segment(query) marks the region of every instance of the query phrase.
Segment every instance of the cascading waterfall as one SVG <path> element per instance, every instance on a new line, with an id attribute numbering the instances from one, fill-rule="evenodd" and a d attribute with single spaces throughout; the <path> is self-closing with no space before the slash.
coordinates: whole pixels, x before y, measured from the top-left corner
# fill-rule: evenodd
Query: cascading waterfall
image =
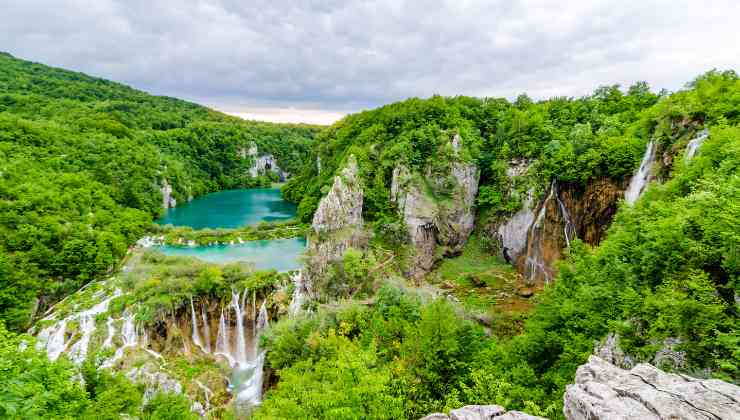
<path id="1" fill-rule="evenodd" d="M 698 149 L 701 145 L 709 136 L 709 131 L 705 128 L 697 134 L 697 136 L 690 141 L 686 146 L 684 158 L 684 162 L 687 163 L 694 157 Z"/>
<path id="2" fill-rule="evenodd" d="M 234 310 L 237 330 L 236 333 L 236 354 L 234 358 L 236 361 L 239 367 L 246 365 L 247 361 L 246 348 L 246 339 L 244 329 L 244 315 L 242 309 L 244 302 L 243 298 L 240 306 L 240 296 L 238 292 L 232 292 L 232 302 L 231 304 Z M 244 295 L 246 295 L 248 291 L 244 290 Z"/>
<path id="3" fill-rule="evenodd" d="M 632 204 L 637 201 L 643 191 L 651 179 L 651 168 L 655 157 L 656 145 L 654 141 L 650 140 L 638 169 L 631 179 L 629 186 L 625 193 L 625 200 L 628 204 Z"/>
<path id="4" fill-rule="evenodd" d="M 106 324 L 107 328 L 107 335 L 105 340 L 103 344 L 103 349 L 111 348 L 113 345 L 113 340 L 115 333 L 114 319 L 112 317 L 108 317 Z"/>
<path id="5" fill-rule="evenodd" d="M 206 350 L 206 353 L 211 353 L 210 325 L 208 320 L 206 308 L 206 304 L 204 302 L 201 306 L 201 316 L 204 328 L 204 338 Z"/>
<path id="6" fill-rule="evenodd" d="M 202 350 L 203 352 L 207 352 L 200 335 L 196 316 L 192 296 L 190 299 L 191 313 L 192 333 L 191 337 L 194 344 Z"/>
<path id="7" fill-rule="evenodd" d="M 113 367 L 116 361 L 120 360 L 124 356 L 126 348 L 136 346 L 138 342 L 138 335 L 134 321 L 134 315 L 126 311 L 123 316 L 123 323 L 121 331 L 122 346 L 116 349 L 116 351 L 112 357 L 104 362 L 100 367 L 107 368 Z"/>
<path id="8" fill-rule="evenodd" d="M 298 314 L 303 304 L 305 299 L 304 288 L 304 284 L 302 272 L 300 270 L 291 277 L 294 285 L 294 289 L 291 300 L 288 310 L 288 314 L 292 317 Z"/>
<path id="9" fill-rule="evenodd" d="M 219 329 L 217 335 L 216 351 L 214 355 L 219 355 L 227 359 L 229 365 L 233 367 L 236 364 L 231 354 L 229 332 L 226 322 L 225 313 L 222 307 L 219 322 Z"/>
<path id="10" fill-rule="evenodd" d="M 69 347 L 69 357 L 74 363 L 79 365 L 86 359 L 88 351 L 90 340 L 96 328 L 96 319 L 99 314 L 106 312 L 111 301 L 122 294 L 121 289 L 115 289 L 112 295 L 106 298 L 89 309 L 73 314 L 40 332 L 37 341 L 37 348 L 41 349 L 46 348 L 48 356 L 50 360 L 56 360 Z M 81 334 L 76 342 L 72 343 L 66 341 L 67 327 L 68 323 L 77 320 Z M 98 292 L 93 297 L 101 297 L 102 292 Z"/>

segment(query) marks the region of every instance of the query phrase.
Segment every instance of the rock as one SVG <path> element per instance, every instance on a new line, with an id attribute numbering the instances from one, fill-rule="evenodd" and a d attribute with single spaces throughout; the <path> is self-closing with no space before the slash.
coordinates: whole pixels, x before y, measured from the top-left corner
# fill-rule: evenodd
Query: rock
<path id="1" fill-rule="evenodd" d="M 474 275 L 470 274 L 466 276 L 467 280 L 475 287 L 477 288 L 481 288 L 486 286 L 486 282 L 481 279 L 478 275 Z"/>
<path id="2" fill-rule="evenodd" d="M 664 340 L 663 345 L 656 353 L 653 362 L 656 366 L 663 368 L 667 366 L 674 369 L 678 369 L 686 367 L 686 352 L 675 350 L 683 342 L 679 339 L 669 337 Z"/>
<path id="3" fill-rule="evenodd" d="M 701 380 L 682 375 L 666 373 L 649 364 L 640 364 L 629 370 L 619 368 L 596 356 L 591 356 L 587 363 L 578 368 L 574 384 L 568 385 L 564 397 L 564 415 L 569 420 L 621 419 L 740 419 L 740 387 L 718 380 Z"/>
<path id="4" fill-rule="evenodd" d="M 620 338 L 618 334 L 611 333 L 601 342 L 596 342 L 593 354 L 609 363 L 622 368 L 633 368 L 635 361 L 628 355 L 626 355 L 619 345 Z"/>
<path id="5" fill-rule="evenodd" d="M 243 158 L 250 157 L 254 160 L 253 166 L 249 168 L 250 175 L 254 178 L 269 171 L 277 174 L 280 181 L 283 182 L 288 178 L 289 174 L 280 168 L 275 157 L 271 154 L 266 154 L 260 155 L 256 144 L 252 143 L 247 151 L 243 148 L 239 150 L 238 155 Z"/>
<path id="6" fill-rule="evenodd" d="M 362 226 L 362 217 L 363 193 L 356 160 L 354 156 L 350 156 L 346 167 L 335 177 L 333 185 L 327 195 L 322 198 L 313 217 L 312 228 L 318 234 L 336 231 L 348 227 Z"/>
<path id="7" fill-rule="evenodd" d="M 522 297 L 527 298 L 528 298 L 534 295 L 534 291 L 532 288 L 528 287 L 522 287 L 517 290 L 517 294 Z"/>
<path id="8" fill-rule="evenodd" d="M 449 289 L 447 290 L 453 289 L 455 288 L 455 284 L 450 281 L 446 281 L 442 283 L 440 287 L 443 289 Z"/>
<path id="9" fill-rule="evenodd" d="M 433 174 L 430 167 L 423 173 L 412 172 L 407 166 L 400 165 L 393 169 L 391 187 L 391 196 L 406 224 L 410 240 L 415 249 L 415 255 L 408 275 L 418 280 L 431 270 L 437 257 L 436 252 L 437 245 L 444 246 L 448 253 L 454 254 L 461 251 L 474 226 L 474 205 L 478 188 L 479 170 L 474 164 L 455 159 L 450 165 L 446 174 Z M 462 139 L 456 134 L 451 140 L 453 149 L 457 153 L 462 146 Z"/>
<path id="10" fill-rule="evenodd" d="M 145 385 L 145 391 L 143 397 L 143 404 L 145 405 L 158 393 L 182 394 L 182 385 L 178 381 L 171 378 L 166 374 L 162 372 L 149 370 L 145 365 L 131 370 L 125 375 L 128 379 Z"/>
<path id="11" fill-rule="evenodd" d="M 172 194 L 173 190 L 171 186 L 165 178 L 160 188 L 162 195 L 162 206 L 165 210 L 176 206 L 176 201 Z"/>
<path id="12" fill-rule="evenodd" d="M 547 420 L 545 418 L 534 416 L 518 411 L 512 411 L 506 412 L 504 407 L 497 405 L 470 405 L 457 409 L 451 410 L 449 416 L 442 413 L 433 413 L 420 420 L 489 420 L 493 419 L 500 420 Z"/>
<path id="13" fill-rule="evenodd" d="M 311 297 L 317 298 L 319 290 L 314 290 L 314 284 L 321 279 L 330 264 L 341 260 L 346 250 L 350 248 L 363 249 L 367 242 L 367 235 L 363 229 L 362 208 L 364 195 L 358 167 L 355 157 L 350 156 L 344 169 L 335 178 L 332 187 L 326 196 L 322 198 L 314 215 L 312 225 L 312 233 L 308 238 L 306 257 L 306 262 L 302 271 L 304 292 Z"/>

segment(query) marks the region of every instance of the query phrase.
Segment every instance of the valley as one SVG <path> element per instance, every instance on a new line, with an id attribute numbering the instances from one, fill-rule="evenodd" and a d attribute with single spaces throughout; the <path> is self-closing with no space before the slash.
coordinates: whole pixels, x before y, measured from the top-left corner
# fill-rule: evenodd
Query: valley
<path id="1" fill-rule="evenodd" d="M 606 85 L 583 97 L 550 99 L 447 97 L 413 98 L 349 115 L 329 127 L 248 122 L 178 99 L 154 96 L 111 82 L 2 55 L 0 59 L 0 370 L 0 415 L 9 418 L 236 418 L 405 419 L 561 418 L 571 420 L 649 415 L 659 418 L 731 418 L 740 414 L 740 344 L 738 306 L 740 266 L 740 79 L 734 71 L 708 71 L 679 91 L 655 93 L 642 81 L 626 89 Z"/>

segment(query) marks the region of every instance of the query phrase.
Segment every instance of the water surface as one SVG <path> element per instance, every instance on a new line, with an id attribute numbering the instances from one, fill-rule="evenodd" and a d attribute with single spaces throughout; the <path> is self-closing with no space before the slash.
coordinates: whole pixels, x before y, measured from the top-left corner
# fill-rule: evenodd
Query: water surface
<path id="1" fill-rule="evenodd" d="M 253 225 L 263 221 L 269 222 L 287 220 L 293 218 L 296 213 L 296 206 L 282 199 L 279 188 L 263 188 L 261 189 L 245 189 L 229 190 L 208 194 L 168 210 L 157 222 L 162 225 L 171 224 L 175 226 L 189 226 L 194 229 L 213 228 L 236 228 L 248 225 Z"/>
<path id="2" fill-rule="evenodd" d="M 186 247 L 165 245 L 153 247 L 166 255 L 194 257 L 211 263 L 226 263 L 238 261 L 253 262 L 258 270 L 275 269 L 279 271 L 285 271 L 298 269 L 302 266 L 299 258 L 305 247 L 306 242 L 304 238 L 283 239 L 248 241 L 242 244 Z"/>

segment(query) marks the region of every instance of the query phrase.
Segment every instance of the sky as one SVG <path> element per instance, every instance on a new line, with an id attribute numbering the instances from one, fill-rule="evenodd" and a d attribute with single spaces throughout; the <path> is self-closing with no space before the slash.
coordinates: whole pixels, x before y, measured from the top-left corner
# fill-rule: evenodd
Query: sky
<path id="1" fill-rule="evenodd" d="M 3 27 L 0 31 L 0 50 L 24 59 L 83 72 L 125 83 L 151 93 L 182 98 L 249 119 L 327 124 L 353 112 L 412 97 L 428 97 L 434 94 L 485 96 L 513 98 L 524 92 L 536 99 L 558 96 L 581 96 L 604 84 L 628 86 L 636 81 L 645 80 L 655 89 L 677 90 L 698 75 L 712 68 L 740 70 L 740 0 L 601 1 L 536 0 L 366 1 L 340 0 L 311 1 L 253 0 L 0 0 Z"/>

